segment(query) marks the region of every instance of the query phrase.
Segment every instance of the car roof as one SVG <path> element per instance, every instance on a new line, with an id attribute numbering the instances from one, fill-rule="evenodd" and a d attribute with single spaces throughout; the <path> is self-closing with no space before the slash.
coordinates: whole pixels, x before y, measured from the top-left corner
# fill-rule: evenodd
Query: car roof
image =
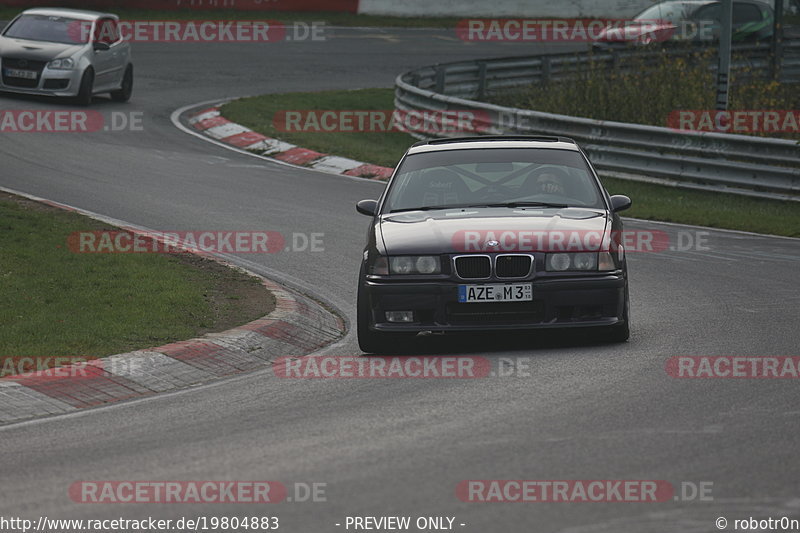
<path id="1" fill-rule="evenodd" d="M 679 4 L 698 7 L 720 2 L 720 0 L 668 0 L 654 4 L 650 7 L 662 6 L 665 7 L 671 5 Z M 744 3 L 770 6 L 770 3 L 766 0 L 734 0 L 734 3 Z"/>
<path id="2" fill-rule="evenodd" d="M 720 0 L 669 0 L 657 3 L 652 5 L 651 7 L 672 5 L 674 4 L 697 5 L 703 5 L 713 3 Z"/>
<path id="3" fill-rule="evenodd" d="M 119 18 L 115 15 L 110 13 L 106 13 L 88 10 L 81 10 L 65 8 L 32 8 L 24 11 L 23 14 L 30 15 L 56 16 L 73 18 L 83 20 L 94 20 L 103 17 Z"/>
<path id="4" fill-rule="evenodd" d="M 474 149 L 518 148 L 541 149 L 554 149 L 576 151 L 581 151 L 572 139 L 561 137 L 539 136 L 520 136 L 506 135 L 504 136 L 480 136 L 438 139 L 418 142 L 409 149 L 408 154 L 413 154 L 438 151 Z"/>

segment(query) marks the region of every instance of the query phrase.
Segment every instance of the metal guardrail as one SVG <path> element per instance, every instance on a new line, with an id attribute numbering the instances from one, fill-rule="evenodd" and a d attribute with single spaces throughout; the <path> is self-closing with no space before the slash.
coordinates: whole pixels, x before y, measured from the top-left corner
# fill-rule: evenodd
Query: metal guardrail
<path id="1" fill-rule="evenodd" d="M 590 54 L 586 52 L 457 62 L 421 68 L 398 76 L 395 85 L 395 107 L 401 111 L 472 111 L 486 133 L 555 135 L 573 138 L 581 145 L 599 171 L 603 174 L 644 181 L 658 181 L 684 187 L 727 191 L 754 196 L 800 200 L 800 145 L 797 141 L 721 133 L 680 131 L 668 128 L 590 119 L 505 107 L 477 101 L 496 91 L 555 80 L 568 80 L 592 60 L 614 69 L 626 69 L 626 60 L 635 57 L 647 64 L 661 53 L 632 50 L 620 50 Z M 752 76 L 769 76 L 771 64 L 768 46 L 735 46 L 733 69 L 747 69 Z M 782 81 L 800 82 L 800 40 L 783 42 Z M 667 54 L 686 54 L 675 49 Z"/>

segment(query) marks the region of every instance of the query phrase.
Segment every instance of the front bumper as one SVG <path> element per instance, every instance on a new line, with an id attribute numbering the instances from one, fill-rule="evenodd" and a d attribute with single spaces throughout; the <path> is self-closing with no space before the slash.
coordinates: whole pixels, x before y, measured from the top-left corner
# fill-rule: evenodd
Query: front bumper
<path id="1" fill-rule="evenodd" d="M 27 80 L 9 78 L 0 71 L 0 91 L 24 94 L 53 96 L 64 97 L 76 97 L 79 91 L 82 73 L 78 69 L 66 70 L 61 70 L 49 69 L 45 67 L 36 80 L 31 81 L 29 86 Z"/>
<path id="2" fill-rule="evenodd" d="M 458 303 L 458 288 L 459 284 L 476 284 L 455 281 L 399 282 L 368 279 L 363 281 L 371 312 L 370 327 L 375 330 L 396 332 L 502 330 L 610 326 L 624 321 L 627 280 L 626 275 L 620 272 L 599 275 L 552 279 L 537 279 L 533 281 L 533 301 L 500 303 Z M 414 311 L 414 323 L 391 323 L 386 321 L 385 311 Z"/>

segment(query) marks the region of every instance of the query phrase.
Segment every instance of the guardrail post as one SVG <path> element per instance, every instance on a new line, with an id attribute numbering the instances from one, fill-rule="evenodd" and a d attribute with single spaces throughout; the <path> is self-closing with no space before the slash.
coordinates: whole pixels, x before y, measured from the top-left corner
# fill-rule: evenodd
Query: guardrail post
<path id="1" fill-rule="evenodd" d="M 444 94 L 445 82 L 445 70 L 443 66 L 436 66 L 436 77 L 435 84 L 436 89 L 435 93 Z"/>
<path id="2" fill-rule="evenodd" d="M 478 100 L 483 100 L 486 94 L 487 88 L 487 63 L 482 61 L 478 63 L 478 81 L 477 96 Z"/>
<path id="3" fill-rule="evenodd" d="M 541 61 L 541 82 L 544 84 L 548 84 L 551 80 L 551 58 L 547 56 L 542 56 Z"/>
<path id="4" fill-rule="evenodd" d="M 783 0 L 775 0 L 775 10 L 773 28 L 773 35 L 771 45 L 771 73 L 772 79 L 776 81 L 780 79 L 780 71 L 782 60 L 782 51 L 781 49 L 783 33 L 784 4 Z"/>
<path id="5" fill-rule="evenodd" d="M 729 102 L 730 84 L 730 70 L 732 50 L 732 39 L 733 25 L 732 21 L 733 5 L 733 0 L 723 0 L 721 5 L 722 9 L 721 13 L 722 27 L 720 38 L 719 61 L 718 65 L 717 78 L 716 109 L 722 111 L 727 111 Z"/>

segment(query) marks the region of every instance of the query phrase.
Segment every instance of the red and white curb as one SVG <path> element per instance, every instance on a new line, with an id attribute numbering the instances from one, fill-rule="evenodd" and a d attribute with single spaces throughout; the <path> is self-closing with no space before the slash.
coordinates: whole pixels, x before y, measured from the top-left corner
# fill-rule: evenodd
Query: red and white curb
<path id="1" fill-rule="evenodd" d="M 340 338 L 345 330 L 344 321 L 315 301 L 299 293 L 287 289 L 263 277 L 216 257 L 204 255 L 227 266 L 241 270 L 260 279 L 263 285 L 270 290 L 276 301 L 275 309 L 264 317 L 224 332 L 207 334 L 202 337 L 89 361 L 81 364 L 0 378 L 0 425 L 43 416 L 70 412 L 85 408 L 179 389 L 263 367 L 283 356 L 302 356 L 316 351 Z M 93 213 L 1 187 L 3 191 L 56 207 L 72 211 L 109 223 L 113 220 Z M 137 227 L 125 226 L 126 230 L 153 236 L 153 231 Z"/>
<path id="2" fill-rule="evenodd" d="M 394 169 L 366 163 L 343 157 L 321 153 L 268 137 L 228 120 L 220 114 L 219 106 L 188 113 L 187 120 L 189 126 L 208 137 L 230 146 L 297 166 L 311 168 L 328 173 L 386 181 L 392 174 Z"/>

